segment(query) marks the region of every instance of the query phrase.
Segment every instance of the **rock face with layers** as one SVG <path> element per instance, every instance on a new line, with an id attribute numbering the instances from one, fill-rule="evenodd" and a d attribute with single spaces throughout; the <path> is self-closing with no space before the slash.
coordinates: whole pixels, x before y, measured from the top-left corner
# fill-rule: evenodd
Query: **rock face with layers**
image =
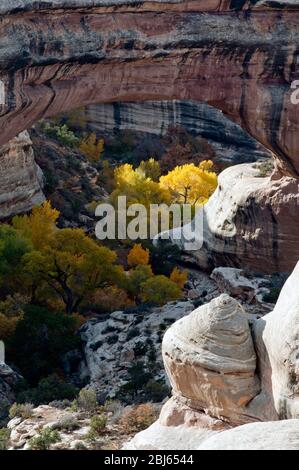
<path id="1" fill-rule="evenodd" d="M 270 374 L 267 380 L 264 387 L 268 395 L 273 397 L 274 406 L 280 419 L 284 419 L 299 418 L 299 291 L 298 287 L 299 283 L 299 262 L 294 271 L 287 281 L 281 293 L 274 310 L 256 323 L 255 330 L 256 342 L 260 351 L 261 362 L 261 366 L 265 373 L 265 377 Z"/>
<path id="2" fill-rule="evenodd" d="M 41 171 L 37 164 L 35 163 L 31 140 L 27 131 L 25 131 L 0 148 L 0 181 L 1 185 L 0 192 L 0 219 L 4 219 L 16 214 L 28 211 L 35 205 L 42 203 L 45 199 L 42 189 L 43 183 L 43 176 Z"/>
<path id="3" fill-rule="evenodd" d="M 258 392 L 260 387 L 258 379 L 255 373 L 256 365 L 256 358 L 247 318 L 239 303 L 227 295 L 223 294 L 208 304 L 200 307 L 188 316 L 177 322 L 166 332 L 163 342 L 163 354 L 166 370 L 172 386 L 175 396 L 197 410 L 209 410 L 210 415 L 216 418 L 230 421 L 236 424 L 247 422 L 254 418 L 247 415 L 246 406 Z"/>
<path id="4" fill-rule="evenodd" d="M 198 135 L 208 141 L 213 147 L 216 162 L 235 164 L 255 161 L 262 158 L 271 158 L 271 153 L 253 139 L 241 128 L 230 120 L 220 111 L 204 103 L 193 101 L 174 101 L 156 101 L 103 104 L 95 104 L 86 107 L 82 116 L 88 128 L 100 134 L 106 132 L 129 130 L 147 135 L 163 136 L 167 133 L 169 126 L 178 126 L 185 129 L 193 135 Z"/>

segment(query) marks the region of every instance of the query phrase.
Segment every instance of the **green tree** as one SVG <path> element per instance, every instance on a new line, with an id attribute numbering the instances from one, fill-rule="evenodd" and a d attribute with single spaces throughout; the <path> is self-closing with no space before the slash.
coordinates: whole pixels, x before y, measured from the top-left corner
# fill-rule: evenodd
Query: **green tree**
<path id="1" fill-rule="evenodd" d="M 146 281 L 153 276 L 152 268 L 148 265 L 139 265 L 134 268 L 135 269 L 130 270 L 127 282 L 127 289 L 130 294 L 134 297 L 137 297 L 140 293 L 141 285 Z"/>
<path id="2" fill-rule="evenodd" d="M 31 248 L 29 240 L 27 240 L 12 227 L 6 224 L 2 224 L 0 227 L 0 283 L 2 290 L 6 291 L 6 293 L 13 293 L 18 287 L 22 285 L 21 278 L 22 280 L 21 261 L 24 254 L 29 252 Z"/>
<path id="3" fill-rule="evenodd" d="M 115 264 L 116 258 L 116 253 L 103 246 L 99 246 L 98 243 L 89 238 L 81 229 L 62 229 L 56 231 L 53 236 L 48 245 L 39 251 L 36 250 L 26 254 L 23 258 L 24 268 L 32 282 L 36 286 L 40 288 L 47 286 L 51 292 L 60 298 L 65 305 L 66 312 L 70 314 L 77 311 L 83 301 L 86 297 L 97 289 L 105 287 L 109 285 L 121 285 L 124 281 L 124 276 L 123 269 L 119 266 Z"/>
<path id="4" fill-rule="evenodd" d="M 180 298 L 182 294 L 181 289 L 167 277 L 162 275 L 158 275 L 150 278 L 148 280 L 141 284 L 141 298 L 144 302 L 148 302 L 153 303 L 158 305 L 162 305 L 170 301 L 176 300 Z"/>
<path id="5" fill-rule="evenodd" d="M 48 376 L 57 370 L 61 368 L 61 358 L 63 354 L 77 346 L 79 341 L 74 334 L 77 328 L 78 320 L 74 316 L 51 312 L 42 307 L 30 305 L 24 308 L 25 312 L 23 317 L 18 323 L 14 333 L 8 342 L 8 352 L 10 359 L 21 371 L 24 376 L 29 382 L 34 384 L 42 377 Z"/>

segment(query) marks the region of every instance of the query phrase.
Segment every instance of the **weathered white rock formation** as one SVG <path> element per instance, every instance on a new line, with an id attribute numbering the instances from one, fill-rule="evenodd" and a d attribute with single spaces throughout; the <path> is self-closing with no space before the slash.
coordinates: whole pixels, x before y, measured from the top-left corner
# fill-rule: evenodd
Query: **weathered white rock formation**
<path id="1" fill-rule="evenodd" d="M 180 320 L 167 330 L 163 342 L 163 355 L 166 369 L 175 395 L 194 409 L 201 410 L 208 410 L 211 416 L 237 424 L 249 421 L 253 418 L 247 415 L 246 406 L 259 391 L 260 385 L 256 373 L 256 356 L 247 318 L 240 304 L 234 299 L 223 293 L 221 296 L 200 307 L 189 315 Z"/>
<path id="2" fill-rule="evenodd" d="M 279 418 L 284 419 L 299 418 L 299 287 L 299 262 L 283 288 L 274 310 L 257 322 L 255 327 L 256 339 L 263 362 L 260 366 L 266 377 L 271 372 L 271 379 L 266 382 L 264 387 L 268 395 L 273 397 L 274 406 Z M 261 344 L 264 345 L 263 355 Z"/>
<path id="3" fill-rule="evenodd" d="M 222 432 L 207 439 L 198 448 L 198 450 L 299 450 L 299 419 L 288 420 L 272 422 L 256 423 L 252 423 L 241 426 L 234 429 Z"/>
<path id="4" fill-rule="evenodd" d="M 183 238 L 177 235 L 182 229 L 178 228 L 171 232 L 171 238 L 182 250 L 187 252 L 189 258 L 203 268 L 212 269 L 216 266 L 248 267 L 257 272 L 289 272 L 293 269 L 298 258 L 299 235 L 298 218 L 299 196 L 297 179 L 290 176 L 277 177 L 261 176 L 261 171 L 256 164 L 242 164 L 227 168 L 219 176 L 217 189 L 197 217 L 203 217 L 203 233 L 195 233 L 198 246 L 203 248 L 190 251 L 188 237 L 194 237 L 194 222 L 183 229 Z M 292 234 L 288 233 L 292 226 Z"/>
<path id="5" fill-rule="evenodd" d="M 28 211 L 35 205 L 42 203 L 45 199 L 42 189 L 43 183 L 43 176 L 41 171 L 35 161 L 30 137 L 27 131 L 24 131 L 5 145 L 0 148 L 0 219 L 4 219 L 16 214 Z"/>
<path id="6" fill-rule="evenodd" d="M 159 446 L 158 432 L 164 433 L 163 448 L 171 448 L 170 440 L 165 443 L 165 430 L 161 425 L 173 429 L 167 432 L 169 436 L 179 427 L 179 435 L 184 436 L 182 428 L 194 428 L 199 436 L 199 449 L 217 449 L 241 448 L 248 449 L 270 449 L 299 448 L 299 262 L 282 290 L 274 310 L 262 318 L 252 321 L 252 335 L 247 318 L 237 301 L 224 294 L 172 325 L 165 334 L 163 344 L 163 353 L 165 364 L 173 389 L 173 397 L 162 410 L 156 432 L 154 445 L 152 440 L 153 428 L 134 438 L 129 448 L 146 448 L 146 444 Z M 247 425 L 221 433 L 211 438 L 211 432 L 218 433 L 221 426 L 217 425 L 216 418 L 225 426 Z M 204 412 L 212 420 L 207 427 L 203 420 Z M 188 433 L 186 433 L 185 449 L 189 448 Z M 252 424 L 245 424 L 251 421 L 257 421 Z"/>

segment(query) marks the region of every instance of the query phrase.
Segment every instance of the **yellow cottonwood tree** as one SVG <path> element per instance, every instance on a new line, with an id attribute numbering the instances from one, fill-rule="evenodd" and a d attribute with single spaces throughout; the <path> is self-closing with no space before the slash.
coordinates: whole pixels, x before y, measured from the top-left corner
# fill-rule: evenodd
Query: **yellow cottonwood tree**
<path id="1" fill-rule="evenodd" d="M 213 165 L 212 161 L 203 161 L 198 167 L 192 163 L 176 167 L 166 175 L 160 177 L 160 187 L 165 190 L 168 190 L 172 196 L 173 201 L 175 202 L 184 204 L 189 203 L 193 205 L 200 204 L 202 205 L 206 203 L 217 187 L 217 176 L 215 172 L 210 171 Z"/>
<path id="2" fill-rule="evenodd" d="M 74 313 L 86 298 L 96 290 L 111 285 L 120 285 L 125 282 L 124 275 L 122 267 L 116 264 L 116 253 L 105 247 L 99 245 L 85 234 L 82 229 L 73 229 L 68 228 L 55 231 L 55 235 L 47 246 L 40 250 L 34 250 L 24 255 L 23 260 L 24 268 L 32 282 L 36 284 L 37 288 L 43 288 L 45 286 L 62 300 L 65 305 L 66 312 L 70 314 Z"/>
<path id="3" fill-rule="evenodd" d="M 127 196 L 127 203 L 128 205 L 136 203 L 143 204 L 146 208 L 152 203 L 158 204 L 163 203 L 168 203 L 170 200 L 168 191 L 162 188 L 159 183 L 155 182 L 151 178 L 146 176 L 140 169 L 134 169 L 132 165 L 128 164 L 124 164 L 115 169 L 114 175 L 115 179 L 115 189 L 112 193 L 110 198 L 113 203 L 116 203 L 118 196 L 123 195 Z"/>
<path id="4" fill-rule="evenodd" d="M 139 171 L 143 172 L 144 175 L 149 178 L 155 182 L 158 182 L 161 174 L 161 170 L 159 162 L 157 161 L 153 158 L 149 158 L 148 160 L 144 161 L 141 162 L 138 168 Z"/>

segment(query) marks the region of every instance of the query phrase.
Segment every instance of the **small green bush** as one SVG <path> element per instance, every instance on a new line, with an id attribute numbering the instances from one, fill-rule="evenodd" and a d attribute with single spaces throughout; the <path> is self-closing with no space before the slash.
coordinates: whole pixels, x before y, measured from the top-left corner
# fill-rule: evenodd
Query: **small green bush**
<path id="1" fill-rule="evenodd" d="M 98 406 L 97 396 L 95 391 L 91 389 L 82 389 L 79 394 L 77 402 L 78 402 L 78 407 L 81 409 L 90 413 L 95 412 Z"/>
<path id="2" fill-rule="evenodd" d="M 9 418 L 12 419 L 16 417 L 20 417 L 24 419 L 28 419 L 32 417 L 34 405 L 30 403 L 18 404 L 20 403 L 14 403 L 11 407 L 9 411 Z"/>
<path id="3" fill-rule="evenodd" d="M 273 171 L 274 168 L 273 161 L 272 159 L 268 159 L 256 163 L 253 167 L 254 168 L 259 170 L 257 177 L 265 177 L 270 176 Z"/>
<path id="4" fill-rule="evenodd" d="M 7 450 L 8 446 L 9 446 L 10 430 L 6 428 L 1 428 L 0 431 L 0 451 L 3 450 Z"/>
<path id="5" fill-rule="evenodd" d="M 281 290 L 280 288 L 272 287 L 269 292 L 264 294 L 263 297 L 263 301 L 268 303 L 272 303 L 275 304 L 277 301 L 280 294 Z"/>
<path id="6" fill-rule="evenodd" d="M 69 432 L 74 430 L 78 428 L 78 424 L 77 420 L 74 415 L 69 414 L 62 417 L 52 428 L 52 429 Z"/>
<path id="7" fill-rule="evenodd" d="M 148 302 L 152 302 L 157 305 L 164 305 L 165 303 L 179 299 L 182 295 L 182 291 L 176 284 L 166 277 L 162 275 L 158 275 L 151 278 L 141 284 L 141 300 Z"/>
<path id="8" fill-rule="evenodd" d="M 118 335 L 114 334 L 115 335 L 108 336 L 106 339 L 107 344 L 112 345 L 118 342 Z"/>
<path id="9" fill-rule="evenodd" d="M 135 337 L 139 336 L 140 332 L 139 328 L 135 327 L 131 328 L 127 334 L 126 340 L 128 341 L 134 338 Z"/>
<path id="10" fill-rule="evenodd" d="M 61 144 L 69 147 L 73 147 L 79 144 L 79 140 L 76 136 L 73 131 L 70 130 L 66 124 L 60 126 L 58 125 L 52 125 L 51 123 L 47 122 L 43 125 L 43 130 L 45 134 L 52 138 L 56 139 Z"/>
<path id="11" fill-rule="evenodd" d="M 152 379 L 145 385 L 144 390 L 145 394 L 145 398 L 147 401 L 151 401 L 157 403 L 162 402 L 170 393 L 170 389 L 164 384 L 154 380 L 155 379 Z"/>
<path id="12" fill-rule="evenodd" d="M 102 334 L 106 334 L 114 332 L 119 332 L 119 329 L 113 326 L 107 325 L 107 326 L 102 332 Z"/>
<path id="13" fill-rule="evenodd" d="M 52 430 L 49 428 L 44 428 L 40 433 L 39 435 L 34 437 L 29 440 L 29 446 L 31 450 L 49 450 L 52 444 L 54 444 L 60 441 L 61 439 L 59 434 L 57 430 Z"/>
<path id="14" fill-rule="evenodd" d="M 88 437 L 92 439 L 101 436 L 106 429 L 107 424 L 107 420 L 106 416 L 102 415 L 96 415 L 91 418 L 90 425 L 90 430 L 88 434 Z"/>

